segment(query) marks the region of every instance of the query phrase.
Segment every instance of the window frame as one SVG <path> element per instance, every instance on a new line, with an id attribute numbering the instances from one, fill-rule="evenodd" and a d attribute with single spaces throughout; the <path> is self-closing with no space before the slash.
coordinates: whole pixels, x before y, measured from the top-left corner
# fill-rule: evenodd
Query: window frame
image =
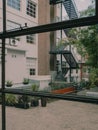
<path id="1" fill-rule="evenodd" d="M 36 18 L 36 3 L 31 0 L 27 0 L 26 10 L 26 14 L 34 18 Z"/>
<path id="2" fill-rule="evenodd" d="M 36 35 L 34 34 L 30 34 L 32 35 L 27 35 L 26 38 L 26 42 L 30 44 L 35 44 L 36 42 Z"/>
<path id="3" fill-rule="evenodd" d="M 31 76 L 36 75 L 36 69 L 34 68 L 30 68 L 29 71 L 29 75 Z"/>
<path id="4" fill-rule="evenodd" d="M 21 0 L 7 0 L 7 4 L 8 6 L 13 8 L 14 9 L 18 10 L 19 12 L 21 9 Z"/>

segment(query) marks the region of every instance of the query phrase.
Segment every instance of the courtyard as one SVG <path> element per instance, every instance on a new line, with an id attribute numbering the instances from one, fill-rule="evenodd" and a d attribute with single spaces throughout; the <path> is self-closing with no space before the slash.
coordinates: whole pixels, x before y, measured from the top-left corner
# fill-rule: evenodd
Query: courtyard
<path id="1" fill-rule="evenodd" d="M 12 107 L 6 107 L 6 124 L 7 130 L 97 130 L 98 128 L 98 106 L 97 104 L 93 104 L 76 102 L 69 101 L 63 100 L 59 100 L 48 103 L 46 107 L 41 107 L 41 105 L 40 105 L 37 107 L 33 107 L 29 109 L 23 109 Z M 0 130 L 1 130 L 1 117 L 0 119 Z M 0 116 L 1 114 L 1 107 L 0 109 Z"/>

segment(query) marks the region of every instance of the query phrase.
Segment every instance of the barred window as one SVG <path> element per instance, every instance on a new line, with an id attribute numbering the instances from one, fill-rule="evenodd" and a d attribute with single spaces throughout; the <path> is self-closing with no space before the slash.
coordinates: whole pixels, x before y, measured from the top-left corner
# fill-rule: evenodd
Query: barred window
<path id="1" fill-rule="evenodd" d="M 27 0 L 27 6 L 26 11 L 27 15 L 28 15 L 35 18 L 36 16 L 36 5 L 33 1 L 29 0 Z"/>
<path id="2" fill-rule="evenodd" d="M 35 34 L 30 34 L 32 35 L 27 35 L 26 37 L 27 43 L 29 43 L 34 44 L 35 42 Z"/>
<path id="3" fill-rule="evenodd" d="M 33 68 L 31 69 L 30 67 L 30 75 L 35 75 L 35 69 Z"/>
<path id="4" fill-rule="evenodd" d="M 15 9 L 20 10 L 20 1 L 22 0 L 7 0 L 7 5 Z"/>

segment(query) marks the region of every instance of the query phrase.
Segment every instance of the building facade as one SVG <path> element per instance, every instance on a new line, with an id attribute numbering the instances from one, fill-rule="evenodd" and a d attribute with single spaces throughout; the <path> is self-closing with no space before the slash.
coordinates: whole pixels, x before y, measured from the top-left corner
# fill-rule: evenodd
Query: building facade
<path id="1" fill-rule="evenodd" d="M 25 36 L 10 38 L 11 39 L 6 39 L 6 76 L 6 80 L 10 80 L 14 82 L 12 83 L 20 83 L 22 82 L 24 78 L 32 78 L 33 76 L 38 74 L 38 36 L 37 34 L 34 34 Z M 7 0 L 6 5 L 6 29 L 10 31 L 11 30 L 15 30 L 24 28 L 28 27 L 37 26 L 38 24 L 38 0 Z M 0 32 L 2 32 L 3 23 L 2 22 L 2 1 L 0 1 Z M 0 68 L 1 66 L 1 61 L 0 63 Z"/>
<path id="2" fill-rule="evenodd" d="M 60 62 L 60 57 L 56 57 L 56 55 L 50 55 L 49 52 L 57 47 L 59 43 L 63 39 L 68 39 L 64 30 L 60 30 L 58 31 L 54 31 L 45 33 L 35 34 L 7 39 L 6 40 L 6 80 L 10 80 L 14 83 L 20 83 L 22 82 L 24 78 L 34 79 L 35 77 L 40 76 L 55 75 L 57 66 L 56 66 L 58 59 Z M 60 3 L 55 5 L 51 5 L 49 4 L 50 0 L 6 0 L 6 8 L 7 14 L 6 12 L 7 17 L 6 22 L 6 28 L 8 31 L 20 29 L 45 24 L 62 21 L 62 20 L 69 19 L 68 13 L 66 12 L 65 7 L 64 5 Z M 2 12 L 2 1 L 0 1 L 0 32 L 2 32 L 3 23 L 2 20 L 3 19 Z M 73 70 L 75 71 L 70 73 L 72 73 L 72 81 L 77 81 L 80 73 L 79 71 L 77 74 L 77 70 Z M 69 71 L 66 77 L 67 81 L 69 81 Z M 1 59 L 0 61 L 0 68 L 1 66 Z M 1 41 L 0 41 L 1 44 L 3 42 Z M 61 68 L 61 67 L 62 66 L 58 67 Z"/>

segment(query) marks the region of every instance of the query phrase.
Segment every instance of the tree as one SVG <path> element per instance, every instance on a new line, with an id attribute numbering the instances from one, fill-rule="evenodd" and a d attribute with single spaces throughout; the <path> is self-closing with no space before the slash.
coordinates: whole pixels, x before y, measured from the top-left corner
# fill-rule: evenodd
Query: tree
<path id="1" fill-rule="evenodd" d="M 71 39 L 71 43 L 76 45 L 77 48 L 79 53 L 83 56 L 88 55 L 88 57 L 87 64 L 95 68 L 98 68 L 98 25 L 92 25 L 94 26 L 89 26 L 76 28 L 72 29 L 69 33 L 69 39 Z M 94 5 L 90 5 L 87 10 L 80 12 L 81 16 L 90 16 L 95 14 L 95 10 L 93 6 Z M 93 3 L 95 2 L 92 0 L 92 4 Z"/>
<path id="2" fill-rule="evenodd" d="M 90 69 L 90 72 L 89 79 L 91 83 L 91 86 L 93 86 L 97 84 L 98 86 L 98 77 L 97 79 L 98 75 L 98 25 L 92 25 L 94 26 L 89 26 L 77 28 L 72 29 L 69 33 L 70 38 L 72 43 L 75 44 L 76 48 L 77 46 L 78 51 L 81 55 L 82 56 L 84 55 L 85 57 L 85 54 L 88 55 L 87 60 L 87 62 L 86 62 Z M 94 11 L 93 6 L 89 6 L 88 9 L 83 12 L 81 12 L 81 16 L 82 15 L 86 16 L 87 13 L 90 17 L 90 15 L 94 15 Z M 75 36 L 73 37 L 70 36 Z"/>
<path id="3" fill-rule="evenodd" d="M 79 39 L 80 43 L 84 46 L 86 51 L 87 51 L 88 55 L 88 62 L 87 63 L 91 66 L 95 68 L 98 68 L 98 34 L 97 27 L 98 29 L 97 25 L 93 25 L 95 26 L 90 26 L 86 28 L 81 30 L 81 37 Z"/>

